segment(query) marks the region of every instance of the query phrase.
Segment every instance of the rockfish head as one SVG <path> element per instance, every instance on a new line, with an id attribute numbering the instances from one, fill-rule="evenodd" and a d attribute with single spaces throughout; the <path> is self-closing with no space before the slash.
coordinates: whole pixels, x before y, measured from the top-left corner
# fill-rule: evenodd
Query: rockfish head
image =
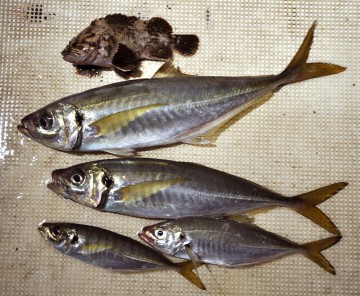
<path id="1" fill-rule="evenodd" d="M 66 151 L 70 151 L 75 150 L 81 146 L 81 127 L 82 117 L 73 106 L 65 104 L 57 103 L 55 102 L 39 110 L 24 117 L 21 121 L 21 125 L 18 125 L 18 129 L 26 136 L 48 147 L 59 150 Z"/>
<path id="2" fill-rule="evenodd" d="M 39 232 L 45 239 L 51 245 L 62 252 L 66 253 L 70 253 L 73 249 L 77 250 L 82 243 L 82 236 L 78 233 L 76 228 L 74 228 L 72 224 L 60 223 L 52 223 L 42 222 L 38 227 Z"/>
<path id="3" fill-rule="evenodd" d="M 112 182 L 107 173 L 102 169 L 98 168 L 95 164 L 88 163 L 86 164 L 82 164 L 63 169 L 59 169 L 52 172 L 52 182 L 46 186 L 57 194 L 71 200 L 89 207 L 96 208 L 100 206 L 103 199 L 108 192 L 112 184 Z"/>
<path id="4" fill-rule="evenodd" d="M 165 221 L 149 226 L 143 227 L 141 231 L 137 234 L 141 239 L 150 245 L 155 249 L 165 254 L 173 256 L 184 246 L 188 243 L 185 236 L 180 227 L 171 221 Z"/>
<path id="5" fill-rule="evenodd" d="M 111 63 L 110 59 L 117 49 L 116 41 L 112 34 L 111 30 L 105 26 L 97 26 L 91 26 L 82 31 L 78 36 L 73 38 L 61 53 L 64 60 L 71 63 L 75 65 L 93 65 L 103 67 L 111 67 Z"/>

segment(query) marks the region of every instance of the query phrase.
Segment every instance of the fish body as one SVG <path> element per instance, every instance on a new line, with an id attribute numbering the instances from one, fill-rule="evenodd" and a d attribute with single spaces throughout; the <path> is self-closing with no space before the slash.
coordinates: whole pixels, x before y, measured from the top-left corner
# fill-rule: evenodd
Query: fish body
<path id="1" fill-rule="evenodd" d="M 159 17 L 154 17 L 147 21 L 138 18 L 134 16 L 128 16 L 121 14 L 115 14 L 94 20 L 90 25 L 73 38 L 62 52 L 64 60 L 73 63 L 77 68 L 79 74 L 91 76 L 99 74 L 101 70 L 105 68 L 112 69 L 123 78 L 136 77 L 142 73 L 139 69 L 141 61 L 145 60 L 166 61 L 173 59 L 173 50 L 185 56 L 191 56 L 197 51 L 199 40 L 196 35 L 180 35 L 172 34 L 172 27 L 167 21 Z"/>
<path id="2" fill-rule="evenodd" d="M 194 218 L 190 217 L 169 221 L 161 222 L 151 226 L 145 226 L 139 234 L 139 237 L 156 249 L 166 254 L 180 258 L 196 260 L 201 262 L 229 267 L 241 267 L 263 263 L 285 256 L 293 254 L 301 254 L 309 258 L 330 273 L 335 274 L 335 268 L 319 252 L 333 245 L 340 240 L 341 236 L 336 236 L 308 244 L 300 245 L 280 236 L 260 228 L 255 225 L 220 219 L 204 218 Z"/>
<path id="3" fill-rule="evenodd" d="M 123 158 L 125 159 L 111 159 L 79 164 L 68 168 L 52 171 L 52 182 L 48 184 L 49 188 L 59 195 L 84 205 L 98 210 L 146 218 L 165 219 L 173 219 L 192 216 L 229 216 L 272 207 L 288 207 L 305 216 L 334 234 L 339 234 L 337 228 L 330 220 L 316 205 L 329 198 L 348 184 L 343 182 L 334 184 L 303 194 L 293 197 L 288 197 L 272 191 L 252 182 L 230 174 L 204 166 L 193 163 L 153 159 Z"/>
<path id="4" fill-rule="evenodd" d="M 174 263 L 154 250 L 128 237 L 100 228 L 86 225 L 67 223 L 41 223 L 38 228 L 41 234 L 48 242 L 48 243 L 61 252 L 67 255 L 97 266 L 122 272 L 135 272 L 151 270 L 162 270 L 166 269 L 175 270 L 200 288 L 204 288 L 200 280 L 191 270 L 194 268 L 190 262 L 180 263 Z"/>
<path id="5" fill-rule="evenodd" d="M 271 97 L 278 90 L 285 85 L 316 77 L 335 74 L 344 71 L 343 67 L 335 65 L 319 63 L 306 63 L 313 37 L 315 27 L 314 23 L 299 50 L 286 69 L 278 75 L 273 75 L 253 77 L 201 77 L 172 73 L 172 77 L 134 80 L 113 84 L 90 90 L 61 99 L 44 107 L 22 119 L 18 129 L 27 136 L 49 147 L 64 151 L 104 151 L 120 155 L 128 155 L 133 153 L 135 149 L 178 143 L 185 143 L 199 145 L 208 145 L 213 143 L 215 135 L 232 119 L 247 112 Z M 165 67 L 166 70 L 172 67 Z"/>

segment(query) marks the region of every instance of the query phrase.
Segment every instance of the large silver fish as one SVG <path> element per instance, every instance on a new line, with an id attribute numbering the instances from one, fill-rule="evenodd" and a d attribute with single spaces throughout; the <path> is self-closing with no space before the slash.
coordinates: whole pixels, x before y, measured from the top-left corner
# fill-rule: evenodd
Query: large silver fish
<path id="1" fill-rule="evenodd" d="M 62 52 L 64 60 L 72 63 L 76 66 L 78 74 L 90 76 L 97 75 L 104 69 L 113 69 L 116 73 L 124 78 L 135 77 L 140 76 L 141 72 L 139 69 L 141 61 L 146 60 L 167 61 L 172 59 L 174 51 L 186 56 L 194 55 L 198 47 L 199 40 L 196 35 L 180 35 L 172 34 L 172 27 L 167 21 L 159 17 L 154 17 L 147 21 L 142 20 L 134 16 L 128 16 L 121 14 L 114 14 L 94 20 L 90 25 L 73 38 Z"/>
<path id="2" fill-rule="evenodd" d="M 209 145 L 225 124 L 234 117 L 246 112 L 268 99 L 285 85 L 309 79 L 338 73 L 344 71 L 344 67 L 322 63 L 306 63 L 312 42 L 315 26 L 315 22 L 310 29 L 299 50 L 286 69 L 281 73 L 277 75 L 250 77 L 203 77 L 185 76 L 136 80 L 117 83 L 94 89 L 58 100 L 23 118 L 19 130 L 27 136 L 46 146 L 65 151 L 104 151 L 122 155 L 131 154 L 136 149 L 182 142 L 192 144 Z"/>
<path id="3" fill-rule="evenodd" d="M 334 184 L 306 193 L 291 197 L 286 197 L 247 180 L 207 167 L 191 163 L 152 159 L 111 159 L 80 164 L 64 169 L 52 171 L 52 182 L 48 184 L 49 188 L 59 195 L 89 207 L 102 211 L 111 212 L 146 218 L 169 219 L 191 216 L 214 216 L 235 215 L 255 210 L 273 207 L 287 207 L 296 211 L 334 234 L 340 234 L 339 230 L 331 221 L 316 205 L 324 201 L 345 187 L 347 183 L 343 182 Z"/>
<path id="4" fill-rule="evenodd" d="M 190 259 L 194 262 L 200 261 L 200 262 L 230 267 L 242 267 L 266 262 L 281 257 L 293 254 L 300 254 L 310 259 L 331 274 L 335 274 L 335 269 L 325 257 L 320 252 L 330 247 L 338 242 L 342 238 L 339 236 L 335 236 L 306 244 L 300 245 L 280 236 L 260 228 L 254 225 L 219 219 L 203 218 L 189 218 L 167 221 L 150 226 L 144 227 L 138 236 L 157 250 L 169 255 L 185 259 Z"/>
<path id="5" fill-rule="evenodd" d="M 97 266 L 121 272 L 135 272 L 153 270 L 161 270 L 168 269 L 176 271 L 188 280 L 201 289 L 205 289 L 200 279 L 192 270 L 196 267 L 190 262 L 174 263 L 154 250 L 128 237 L 100 228 L 86 225 L 67 223 L 42 223 L 37 227 L 41 234 L 48 242 L 48 243 L 61 252 L 91 264 Z"/>

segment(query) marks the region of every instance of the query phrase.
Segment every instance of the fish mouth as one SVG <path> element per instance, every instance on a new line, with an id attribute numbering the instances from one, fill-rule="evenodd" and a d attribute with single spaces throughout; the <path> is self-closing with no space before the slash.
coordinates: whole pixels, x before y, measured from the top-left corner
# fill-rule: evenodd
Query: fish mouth
<path id="1" fill-rule="evenodd" d="M 20 125 L 18 125 L 17 128 L 21 133 L 27 137 L 32 138 L 27 128 L 22 124 Z"/>
<path id="2" fill-rule="evenodd" d="M 155 240 L 152 236 L 147 234 L 149 232 L 145 229 L 148 227 L 144 227 L 141 231 L 142 232 L 138 232 L 138 234 L 139 238 L 150 245 L 153 245 L 155 241 Z"/>
<path id="3" fill-rule="evenodd" d="M 60 169 L 61 170 L 54 170 L 51 175 L 53 181 L 47 184 L 47 188 L 51 190 L 58 195 L 59 195 L 66 198 L 70 198 L 66 191 L 67 186 L 62 182 L 61 177 L 61 173 L 64 171 Z"/>
<path id="4" fill-rule="evenodd" d="M 40 222 L 37 228 L 40 233 L 43 237 L 46 237 L 46 230 L 47 228 L 44 224 L 46 223 L 45 219 L 44 221 Z"/>

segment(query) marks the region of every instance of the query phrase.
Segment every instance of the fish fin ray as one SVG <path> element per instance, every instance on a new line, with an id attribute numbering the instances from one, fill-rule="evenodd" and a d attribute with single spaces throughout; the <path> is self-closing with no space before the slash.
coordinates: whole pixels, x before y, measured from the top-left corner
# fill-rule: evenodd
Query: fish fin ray
<path id="1" fill-rule="evenodd" d="M 97 77 L 101 75 L 103 68 L 101 67 L 89 65 L 74 65 L 76 69 L 76 74 L 80 75 L 81 76 L 86 76 L 91 78 L 93 77 Z"/>
<path id="2" fill-rule="evenodd" d="M 184 262 L 176 263 L 176 265 L 178 268 L 177 272 L 192 283 L 199 288 L 203 290 L 207 290 L 206 289 L 200 278 L 197 274 L 192 271 L 194 268 L 194 266 L 192 262 L 190 261 L 186 261 Z M 204 264 L 200 262 L 196 262 L 196 268 Z"/>
<path id="3" fill-rule="evenodd" d="M 108 24 L 119 25 L 128 25 L 134 23 L 138 18 L 134 16 L 131 16 L 129 17 L 123 14 L 119 13 L 115 14 L 107 15 L 104 19 Z"/>
<path id="4" fill-rule="evenodd" d="M 125 44 L 119 43 L 117 46 L 117 51 L 113 55 L 112 59 L 111 60 L 114 67 L 118 68 L 123 71 L 132 71 L 139 67 L 139 59 L 135 53 L 127 46 Z"/>
<path id="5" fill-rule="evenodd" d="M 152 48 L 149 53 L 151 59 L 160 60 L 165 60 L 172 59 L 173 55 L 173 53 L 170 47 L 167 47 L 165 46 L 160 48 L 156 47 Z"/>
<path id="6" fill-rule="evenodd" d="M 301 45 L 299 49 L 287 67 L 280 75 L 286 77 L 286 82 L 278 87 L 280 88 L 284 85 L 298 82 L 309 79 L 330 75 L 336 74 L 342 72 L 346 70 L 346 68 L 338 65 L 323 63 L 307 63 L 307 61 L 313 40 L 315 27 L 316 27 L 316 20 L 309 30 Z"/>
<path id="7" fill-rule="evenodd" d="M 93 122 L 88 126 L 94 130 L 96 134 L 100 136 L 117 131 L 124 127 L 144 114 L 154 109 L 168 105 L 160 103 L 156 104 L 148 105 L 137 108 L 121 111 L 110 115 Z"/>
<path id="8" fill-rule="evenodd" d="M 331 265 L 331 264 L 320 252 L 334 245 L 341 240 L 341 236 L 335 236 L 324 239 L 323 239 L 313 242 L 301 245 L 305 249 L 305 253 L 303 255 L 305 256 L 318 265 L 326 271 L 334 275 L 336 274 L 335 268 Z"/>
<path id="9" fill-rule="evenodd" d="M 238 110 L 236 109 L 229 112 L 228 113 L 212 122 L 213 127 L 201 134 L 194 137 L 190 137 L 187 139 L 180 141 L 187 144 L 196 145 L 206 145 L 210 147 L 215 145 L 216 142 L 221 133 L 244 116 L 253 110 L 269 100 L 274 94 L 270 93 L 265 95 L 258 99 L 257 99 L 256 103 L 244 108 L 244 106 L 240 106 Z M 189 134 L 194 133 L 194 131 L 190 131 Z"/>
<path id="10" fill-rule="evenodd" d="M 303 194 L 293 197 L 298 200 L 297 206 L 292 208 L 300 214 L 309 219 L 321 227 L 332 233 L 336 235 L 340 235 L 340 232 L 336 226 L 325 213 L 315 206 L 323 202 L 340 191 L 349 184 L 345 182 L 339 182 Z"/>
<path id="11" fill-rule="evenodd" d="M 121 200 L 127 202 L 141 200 L 146 198 L 158 192 L 174 185 L 183 183 L 189 181 L 189 179 L 183 178 L 177 178 L 173 179 L 157 180 L 154 181 L 144 182 L 131 185 L 124 187 L 119 190 L 121 195 Z"/>
<path id="12" fill-rule="evenodd" d="M 175 67 L 170 60 L 169 62 L 164 63 L 157 71 L 152 78 L 157 78 L 172 77 L 191 76 L 195 76 L 193 75 L 186 74 L 181 71 L 179 67 Z"/>
<path id="13" fill-rule="evenodd" d="M 175 50 L 182 55 L 187 56 L 191 56 L 195 54 L 198 48 L 199 44 L 199 40 L 198 36 L 194 35 L 174 35 L 173 44 Z"/>
<path id="14" fill-rule="evenodd" d="M 172 28 L 170 24 L 165 20 L 163 18 L 157 17 L 152 17 L 147 23 L 147 28 L 149 33 L 152 34 L 158 34 L 156 33 L 165 34 L 171 34 L 172 32 Z"/>

